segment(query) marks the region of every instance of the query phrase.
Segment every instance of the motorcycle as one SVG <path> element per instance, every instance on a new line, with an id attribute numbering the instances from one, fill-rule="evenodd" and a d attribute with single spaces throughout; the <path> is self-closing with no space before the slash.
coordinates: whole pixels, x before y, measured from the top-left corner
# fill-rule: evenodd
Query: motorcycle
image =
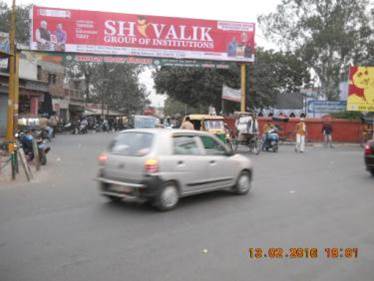
<path id="1" fill-rule="evenodd" d="M 79 127 L 78 132 L 80 134 L 87 134 L 88 132 L 88 124 L 82 123 L 81 123 Z"/>
<path id="2" fill-rule="evenodd" d="M 23 132 L 19 132 L 16 136 L 16 137 L 21 145 L 25 153 L 27 161 L 30 162 L 35 158 L 33 144 L 34 139 L 35 139 L 38 151 L 39 160 L 41 165 L 46 165 L 47 163 L 47 154 L 50 150 L 51 149 L 50 142 L 47 138 L 43 137 L 43 133 L 44 132 L 40 131 L 36 133 L 35 134 L 35 138 L 34 136 L 30 134 L 26 134 Z"/>
<path id="3" fill-rule="evenodd" d="M 68 123 L 63 126 L 64 130 L 64 131 L 69 132 L 74 135 L 79 133 L 79 128 L 71 122 Z"/>
<path id="4" fill-rule="evenodd" d="M 276 128 L 272 128 L 266 133 L 264 143 L 262 149 L 263 151 L 267 150 L 265 151 L 273 150 L 271 151 L 276 152 L 278 151 L 279 143 L 279 136 L 278 131 Z"/>

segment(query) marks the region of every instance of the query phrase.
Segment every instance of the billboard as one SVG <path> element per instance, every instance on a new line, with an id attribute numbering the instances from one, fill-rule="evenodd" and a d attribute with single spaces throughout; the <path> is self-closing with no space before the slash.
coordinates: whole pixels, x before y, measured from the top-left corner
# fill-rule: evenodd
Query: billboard
<path id="1" fill-rule="evenodd" d="M 322 114 L 335 113 L 345 111 L 347 105 L 347 101 L 331 101 L 313 100 L 309 100 L 307 104 L 307 112 L 310 113 L 324 113 Z"/>
<path id="2" fill-rule="evenodd" d="M 6 56 L 10 54 L 9 38 L 9 34 L 8 33 L 0 32 L 0 69 L 4 70 L 8 69 L 8 59 Z"/>
<path id="3" fill-rule="evenodd" d="M 98 55 L 86 54 L 66 53 L 38 52 L 22 51 L 22 56 L 28 60 L 33 62 L 44 61 L 52 62 L 57 64 L 66 65 L 70 63 L 109 63 L 146 65 L 161 66 L 186 67 L 219 69 L 229 69 L 231 64 L 230 62 L 198 60 L 191 60 L 163 58 L 152 58 L 129 56 Z"/>
<path id="4" fill-rule="evenodd" d="M 229 87 L 225 85 L 223 85 L 222 90 L 222 99 L 223 99 L 239 103 L 241 102 L 241 89 L 234 89 Z"/>
<path id="5" fill-rule="evenodd" d="M 224 61 L 253 62 L 255 47 L 254 37 L 255 33 L 255 24 L 251 23 L 220 21 L 138 15 L 52 8 L 34 6 L 30 14 L 32 25 L 30 48 L 34 50 L 80 53 L 152 57 L 187 59 L 198 59 Z"/>
<path id="6" fill-rule="evenodd" d="M 348 98 L 347 101 L 347 111 L 353 111 L 374 112 L 374 67 L 352 66 L 354 67 L 350 67 L 349 76 Z"/>

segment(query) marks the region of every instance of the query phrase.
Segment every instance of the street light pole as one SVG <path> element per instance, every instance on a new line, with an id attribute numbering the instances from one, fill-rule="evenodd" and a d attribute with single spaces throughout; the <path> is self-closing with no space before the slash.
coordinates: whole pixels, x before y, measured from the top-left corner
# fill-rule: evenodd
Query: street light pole
<path id="1" fill-rule="evenodd" d="M 13 153 L 14 149 L 14 126 L 15 120 L 14 120 L 15 98 L 15 68 L 16 55 L 15 42 L 15 29 L 16 15 L 15 0 L 13 0 L 11 16 L 9 38 L 10 55 L 9 62 L 9 72 L 8 95 L 8 102 L 7 125 L 7 129 L 6 140 L 10 143 L 8 148 L 10 153 Z"/>
<path id="2" fill-rule="evenodd" d="M 7 123 L 7 127 L 6 140 L 8 144 L 8 151 L 11 157 L 12 179 L 15 179 L 17 168 L 17 159 L 15 151 L 15 130 L 17 121 L 18 109 L 18 96 L 17 98 L 18 88 L 16 94 L 16 87 L 18 87 L 18 69 L 16 72 L 16 61 L 18 64 L 18 60 L 16 54 L 15 38 L 16 26 L 16 5 L 15 0 L 13 0 L 10 24 L 9 39 L 9 48 L 10 52 L 9 63 L 9 71 L 8 94 L 8 100 Z"/>

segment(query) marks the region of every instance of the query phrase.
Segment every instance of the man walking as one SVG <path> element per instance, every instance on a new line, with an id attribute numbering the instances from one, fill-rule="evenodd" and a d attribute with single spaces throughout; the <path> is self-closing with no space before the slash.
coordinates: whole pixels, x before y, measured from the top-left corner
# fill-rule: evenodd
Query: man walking
<path id="1" fill-rule="evenodd" d="M 306 125 L 304 121 L 304 118 L 301 118 L 299 123 L 296 124 L 296 143 L 295 152 L 298 152 L 303 153 L 305 149 L 305 141 L 306 129 Z"/>
<path id="2" fill-rule="evenodd" d="M 327 147 L 333 148 L 332 139 L 332 134 L 333 130 L 331 124 L 329 123 L 324 123 L 322 128 L 322 132 L 324 137 L 324 146 Z"/>

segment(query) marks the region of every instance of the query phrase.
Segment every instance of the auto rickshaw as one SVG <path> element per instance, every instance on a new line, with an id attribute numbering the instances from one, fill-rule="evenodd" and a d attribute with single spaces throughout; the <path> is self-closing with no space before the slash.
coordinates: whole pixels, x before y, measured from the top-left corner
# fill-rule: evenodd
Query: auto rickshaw
<path id="1" fill-rule="evenodd" d="M 195 130 L 207 131 L 208 132 L 215 135 L 225 143 L 229 142 L 229 136 L 226 132 L 224 122 L 224 118 L 225 117 L 216 115 L 198 114 L 191 114 L 184 117 L 183 122 L 185 121 L 186 117 L 189 117 L 191 122 L 194 126 Z"/>

